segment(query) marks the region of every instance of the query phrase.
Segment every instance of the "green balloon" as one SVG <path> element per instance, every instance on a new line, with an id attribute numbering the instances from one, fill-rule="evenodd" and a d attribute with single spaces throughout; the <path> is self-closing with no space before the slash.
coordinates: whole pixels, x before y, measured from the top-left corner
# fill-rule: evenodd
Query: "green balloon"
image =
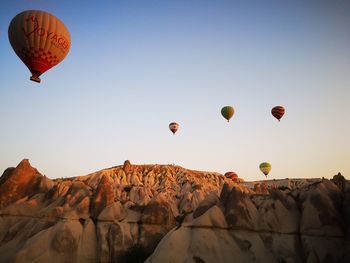
<path id="1" fill-rule="evenodd" d="M 221 111 L 222 116 L 229 122 L 229 121 L 232 117 L 234 114 L 234 108 L 231 106 L 226 106 L 222 108 Z"/>
<path id="2" fill-rule="evenodd" d="M 267 176 L 269 173 L 271 169 L 271 165 L 269 163 L 265 162 L 264 162 L 262 163 L 261 163 L 259 167 L 262 172 L 263 172 L 266 177 L 267 177 Z"/>

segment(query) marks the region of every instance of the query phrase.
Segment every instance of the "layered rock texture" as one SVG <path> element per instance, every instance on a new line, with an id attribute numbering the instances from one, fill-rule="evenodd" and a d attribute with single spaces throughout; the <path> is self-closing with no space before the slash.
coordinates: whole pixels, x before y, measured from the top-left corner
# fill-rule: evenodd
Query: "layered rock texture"
<path id="1" fill-rule="evenodd" d="M 121 165 L 80 177 L 52 180 L 40 174 L 26 159 L 15 168 L 8 168 L 0 178 L 0 262 L 80 262 L 129 262 L 168 263 L 264 262 L 350 262 L 350 183 L 342 175 L 336 175 L 332 180 L 322 179 L 292 179 L 258 182 L 234 182 L 217 173 L 195 171 L 172 165 L 133 165 L 128 161 Z"/>

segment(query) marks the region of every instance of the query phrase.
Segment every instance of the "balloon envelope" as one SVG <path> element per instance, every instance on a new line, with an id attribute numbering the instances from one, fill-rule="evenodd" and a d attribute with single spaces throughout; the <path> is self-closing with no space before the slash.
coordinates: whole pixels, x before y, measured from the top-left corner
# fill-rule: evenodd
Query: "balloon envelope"
<path id="1" fill-rule="evenodd" d="M 71 45 L 70 35 L 65 25 L 56 17 L 50 13 L 38 10 L 29 10 L 18 14 L 14 17 L 10 23 L 8 31 L 8 35 L 10 43 L 15 52 L 32 73 L 32 77 L 30 79 L 37 82 L 41 82 L 39 76 L 62 61 L 68 53 Z"/>
<path id="2" fill-rule="evenodd" d="M 169 124 L 169 128 L 172 132 L 174 135 L 176 133 L 179 127 L 179 124 L 175 122 L 173 122 Z"/>
<path id="3" fill-rule="evenodd" d="M 259 167 L 260 169 L 266 177 L 267 177 L 267 176 L 271 170 L 271 165 L 269 163 L 265 162 L 264 162 L 262 163 L 261 163 Z"/>
<path id="4" fill-rule="evenodd" d="M 229 172 L 227 172 L 223 175 L 227 178 L 230 178 L 231 180 L 236 181 L 238 180 L 238 176 L 235 172 L 231 171 Z"/>
<path id="5" fill-rule="evenodd" d="M 285 112 L 285 108 L 282 106 L 276 106 L 272 108 L 271 113 L 279 122 L 280 120 L 283 116 Z"/>
<path id="6" fill-rule="evenodd" d="M 234 108 L 231 106 L 226 106 L 222 108 L 221 111 L 222 116 L 229 122 L 229 121 L 232 117 L 234 114 Z"/>

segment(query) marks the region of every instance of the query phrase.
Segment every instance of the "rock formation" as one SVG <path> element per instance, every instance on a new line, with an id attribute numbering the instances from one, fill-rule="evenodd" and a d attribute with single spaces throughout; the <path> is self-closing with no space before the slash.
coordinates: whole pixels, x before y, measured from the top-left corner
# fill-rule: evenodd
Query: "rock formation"
<path id="1" fill-rule="evenodd" d="M 290 179 L 259 182 L 234 182 L 218 173 L 193 171 L 174 165 L 134 165 L 127 161 L 122 165 L 103 170 L 81 177 L 50 180 L 30 165 L 28 160 L 24 160 L 15 168 L 7 168 L 0 178 L 0 262 L 80 262 L 142 262 L 144 258 L 148 263 L 185 262 L 203 263 L 220 262 L 347 262 L 350 255 L 350 182 L 340 175 L 335 176 L 333 180 L 321 179 Z"/>

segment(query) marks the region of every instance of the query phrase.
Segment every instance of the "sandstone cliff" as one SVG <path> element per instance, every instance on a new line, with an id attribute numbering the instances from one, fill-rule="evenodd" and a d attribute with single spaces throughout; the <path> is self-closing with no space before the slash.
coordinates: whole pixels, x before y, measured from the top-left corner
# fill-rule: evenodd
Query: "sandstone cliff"
<path id="1" fill-rule="evenodd" d="M 283 262 L 348 262 L 350 257 L 350 183 L 338 174 L 334 179 L 284 180 L 257 182 L 237 183 L 217 173 L 195 171 L 172 165 L 133 165 L 127 161 L 121 166 L 117 166 L 80 177 L 50 180 L 30 165 L 28 160 L 24 160 L 15 168 L 8 168 L 0 178 L 0 262 L 140 262 L 143 257 L 148 263 L 159 262 Z"/>

